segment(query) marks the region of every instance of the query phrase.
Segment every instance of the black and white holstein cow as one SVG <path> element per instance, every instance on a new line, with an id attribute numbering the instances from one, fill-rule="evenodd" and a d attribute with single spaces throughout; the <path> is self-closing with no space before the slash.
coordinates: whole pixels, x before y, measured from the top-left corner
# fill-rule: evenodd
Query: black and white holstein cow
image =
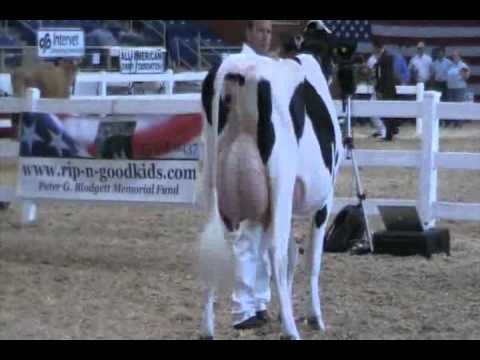
<path id="1" fill-rule="evenodd" d="M 342 136 L 334 103 L 330 94 L 326 78 L 317 59 L 310 54 L 300 54 L 294 59 L 275 60 L 266 57 L 242 55 L 229 56 L 223 63 L 210 71 L 203 85 L 202 100 L 207 123 L 204 128 L 207 143 L 205 188 L 209 209 L 209 219 L 201 238 L 202 275 L 206 286 L 201 335 L 209 339 L 214 337 L 214 303 L 218 284 L 224 274 L 226 255 L 229 245 L 225 239 L 226 231 L 235 232 L 244 220 L 261 224 L 264 229 L 261 246 L 268 251 L 280 306 L 283 338 L 300 339 L 294 318 L 292 303 L 292 290 L 296 251 L 295 243 L 290 233 L 293 213 L 312 216 L 312 233 L 307 251 L 311 293 L 308 315 L 309 323 L 314 327 L 324 329 L 320 302 L 319 280 L 326 223 L 333 203 L 335 181 L 343 154 Z"/>

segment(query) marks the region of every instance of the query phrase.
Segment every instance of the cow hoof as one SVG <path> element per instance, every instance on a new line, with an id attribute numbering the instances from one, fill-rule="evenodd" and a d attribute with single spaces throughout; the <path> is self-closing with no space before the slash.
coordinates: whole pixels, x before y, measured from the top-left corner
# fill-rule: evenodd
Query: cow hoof
<path id="1" fill-rule="evenodd" d="M 199 340 L 204 341 L 210 341 L 214 340 L 214 337 L 212 336 L 201 336 L 200 335 Z"/>
<path id="2" fill-rule="evenodd" d="M 312 317 L 308 317 L 307 322 L 311 329 L 316 330 L 320 330 L 325 331 L 325 326 L 322 320 L 320 320 L 316 317 L 314 316 L 310 316 Z"/>

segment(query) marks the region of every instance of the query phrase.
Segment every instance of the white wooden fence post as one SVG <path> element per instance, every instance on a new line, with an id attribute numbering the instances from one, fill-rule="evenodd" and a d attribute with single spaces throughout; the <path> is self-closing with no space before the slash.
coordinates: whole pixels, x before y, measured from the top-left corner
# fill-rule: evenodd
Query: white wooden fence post
<path id="1" fill-rule="evenodd" d="M 173 72 L 170 68 L 166 73 L 166 74 L 168 77 L 166 81 L 166 94 L 169 95 L 173 95 L 174 89 L 174 81 L 175 83 L 174 74 Z"/>
<path id="2" fill-rule="evenodd" d="M 107 73 L 104 71 L 102 71 L 101 74 L 100 92 L 100 94 L 101 97 L 106 97 L 107 95 L 107 81 L 106 77 Z"/>
<path id="3" fill-rule="evenodd" d="M 21 221 L 22 225 L 34 223 L 37 219 L 37 206 L 33 200 L 25 199 L 21 201 Z M 24 110 L 28 112 L 35 112 L 37 107 L 37 100 L 40 99 L 40 93 L 39 89 L 33 88 L 27 88 L 25 95 L 25 106 Z"/>
<path id="4" fill-rule="evenodd" d="M 423 127 L 421 150 L 421 160 L 419 170 L 417 194 L 417 208 L 425 228 L 428 229 L 434 227 L 436 219 L 433 209 L 433 205 L 437 200 L 437 189 L 438 171 L 435 162 L 435 157 L 439 150 L 439 121 L 437 113 L 438 109 L 438 105 L 441 96 L 440 92 L 428 91 L 425 95 L 421 108 L 422 109 Z"/>
<path id="5" fill-rule="evenodd" d="M 423 83 L 418 83 L 416 87 L 417 88 L 416 92 L 417 96 L 417 101 L 419 102 L 423 102 L 425 93 L 425 84 Z M 416 123 L 416 132 L 417 136 L 422 136 L 423 123 L 422 118 L 417 118 Z"/>

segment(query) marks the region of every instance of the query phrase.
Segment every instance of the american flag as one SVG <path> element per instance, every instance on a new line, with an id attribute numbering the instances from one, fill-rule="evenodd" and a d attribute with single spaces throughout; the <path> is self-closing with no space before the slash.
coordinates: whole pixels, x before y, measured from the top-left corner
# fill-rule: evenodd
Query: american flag
<path id="1" fill-rule="evenodd" d="M 22 122 L 22 129 L 20 141 L 20 157 L 51 157 L 55 158 L 62 157 L 79 157 L 80 149 L 73 138 L 64 130 L 63 126 L 57 117 L 51 114 L 35 113 L 23 113 Z"/>
<path id="2" fill-rule="evenodd" d="M 201 134 L 201 116 L 197 114 L 157 115 L 127 117 L 132 121 L 111 122 L 102 124 L 98 118 L 82 117 L 66 114 L 59 115 L 42 113 L 23 113 L 20 141 L 20 157 L 62 158 L 94 158 L 100 156 L 97 146 L 106 151 L 108 149 L 117 149 L 115 154 L 121 156 L 127 154 L 127 149 L 131 150 L 135 159 L 148 159 L 159 157 L 191 158 L 198 157 L 198 147 L 192 145 Z"/>
<path id="3" fill-rule="evenodd" d="M 351 40 L 357 40 L 359 44 L 359 52 L 365 54 L 371 53 L 372 47 L 371 43 L 373 39 L 379 39 L 389 48 L 396 48 L 400 44 L 407 45 L 407 61 L 414 55 L 416 44 L 420 41 L 424 41 L 427 46 L 427 53 L 430 54 L 434 48 L 442 46 L 446 48 L 448 56 L 452 54 L 453 50 L 458 49 L 466 64 L 470 66 L 472 72 L 472 76 L 469 81 L 470 89 L 476 96 L 480 96 L 480 20 L 325 20 L 326 24 L 338 37 Z"/>

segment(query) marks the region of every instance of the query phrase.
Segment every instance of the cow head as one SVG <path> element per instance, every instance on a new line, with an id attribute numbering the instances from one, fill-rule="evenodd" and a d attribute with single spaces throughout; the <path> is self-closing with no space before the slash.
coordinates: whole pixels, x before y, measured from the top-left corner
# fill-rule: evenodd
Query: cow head
<path id="1" fill-rule="evenodd" d="M 303 39 L 300 50 L 311 54 L 316 58 L 320 65 L 326 78 L 330 80 L 333 74 L 334 61 L 334 57 L 336 45 L 336 40 L 330 29 L 326 26 L 322 20 L 310 20 L 307 24 L 303 32 Z"/>
<path id="2" fill-rule="evenodd" d="M 307 24 L 304 30 L 303 39 L 301 46 L 301 50 L 312 54 L 320 64 L 325 76 L 330 84 L 335 72 L 344 98 L 345 97 L 355 91 L 356 87 L 353 76 L 353 56 L 356 50 L 357 46 L 356 42 L 352 41 L 341 40 L 334 36 L 331 30 L 326 26 L 322 20 L 310 20 Z"/>

